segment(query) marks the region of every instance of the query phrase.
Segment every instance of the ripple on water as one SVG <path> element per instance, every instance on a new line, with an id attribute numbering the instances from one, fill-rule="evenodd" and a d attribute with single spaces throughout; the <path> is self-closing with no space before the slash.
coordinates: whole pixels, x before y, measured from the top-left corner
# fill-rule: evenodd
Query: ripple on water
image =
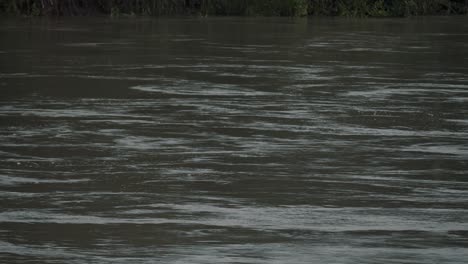
<path id="1" fill-rule="evenodd" d="M 178 81 L 165 85 L 141 85 L 130 87 L 130 89 L 153 93 L 157 93 L 171 95 L 208 96 L 230 97 L 247 96 L 268 96 L 275 95 L 275 93 L 258 91 L 252 89 L 242 88 L 238 86 L 229 84 L 218 84 L 203 82 L 196 82 L 190 81 L 184 80 L 186 81 Z"/>

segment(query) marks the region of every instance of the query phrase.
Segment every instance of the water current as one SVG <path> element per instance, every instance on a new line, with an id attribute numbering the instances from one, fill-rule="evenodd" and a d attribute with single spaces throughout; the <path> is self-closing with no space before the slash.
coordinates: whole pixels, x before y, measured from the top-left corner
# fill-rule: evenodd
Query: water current
<path id="1" fill-rule="evenodd" d="M 430 17 L 402 19 L 180 18 L 145 19 L 72 18 L 52 19 L 0 19 L 0 257 L 2 263 L 400 263 L 466 263 L 468 256 L 468 17 Z"/>

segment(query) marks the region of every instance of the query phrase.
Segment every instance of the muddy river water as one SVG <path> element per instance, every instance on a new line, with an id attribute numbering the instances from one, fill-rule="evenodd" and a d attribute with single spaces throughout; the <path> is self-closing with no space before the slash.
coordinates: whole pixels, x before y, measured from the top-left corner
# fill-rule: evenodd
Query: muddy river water
<path id="1" fill-rule="evenodd" d="M 468 254 L 468 17 L 430 17 L 405 19 L 177 18 L 145 19 L 72 18 L 52 19 L 0 19 L 0 257 L 3 263 L 407 263 L 465 263 Z"/>

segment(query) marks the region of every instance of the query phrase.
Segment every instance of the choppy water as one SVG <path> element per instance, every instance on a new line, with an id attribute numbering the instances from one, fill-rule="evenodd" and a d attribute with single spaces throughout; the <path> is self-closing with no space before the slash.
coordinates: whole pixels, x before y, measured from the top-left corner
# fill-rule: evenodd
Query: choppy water
<path id="1" fill-rule="evenodd" d="M 338 19 L 217 18 L 199 19 L 54 19 L 50 20 L 2 19 L 0 29 L 0 257 L 3 263 L 461 263 L 468 259 L 468 52 L 468 21 L 466 17 L 362 20 Z"/>

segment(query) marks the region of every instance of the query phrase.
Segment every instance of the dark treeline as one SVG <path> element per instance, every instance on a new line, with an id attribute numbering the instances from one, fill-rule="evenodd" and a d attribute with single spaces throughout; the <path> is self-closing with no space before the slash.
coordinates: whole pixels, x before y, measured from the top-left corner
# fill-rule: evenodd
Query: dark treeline
<path id="1" fill-rule="evenodd" d="M 468 10 L 468 0 L 0 0 L 0 12 L 4 14 L 35 16 L 48 15 L 62 16 L 97 15 L 101 14 L 114 16 L 125 15 L 147 15 L 151 16 L 170 15 L 242 15 L 279 16 L 298 16 L 315 15 L 338 16 L 376 17 L 395 16 L 430 15 L 466 14 Z"/>

